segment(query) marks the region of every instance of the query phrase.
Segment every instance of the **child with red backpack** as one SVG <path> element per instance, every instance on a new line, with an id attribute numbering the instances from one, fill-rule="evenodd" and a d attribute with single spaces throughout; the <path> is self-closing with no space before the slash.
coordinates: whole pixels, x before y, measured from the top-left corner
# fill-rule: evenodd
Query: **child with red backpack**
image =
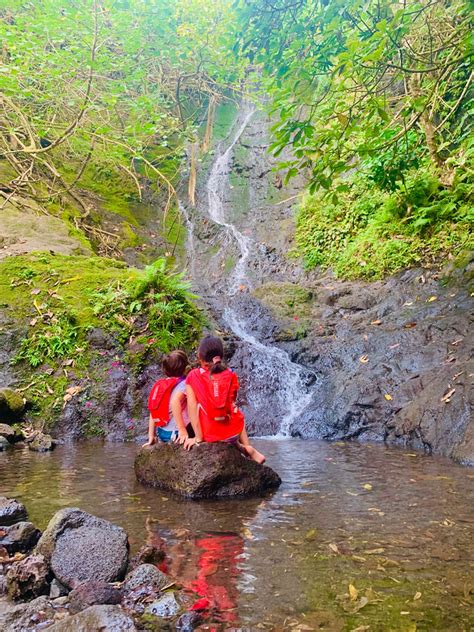
<path id="1" fill-rule="evenodd" d="M 236 374 L 226 367 L 223 362 L 224 351 L 222 342 L 218 337 L 208 336 L 201 341 L 198 351 L 198 359 L 201 366 L 191 371 L 186 378 L 186 392 L 189 417 L 196 436 L 185 441 L 186 450 L 203 441 L 208 442 L 224 441 L 233 443 L 247 456 L 259 463 L 263 463 L 266 458 L 250 444 L 245 427 L 244 417 L 236 404 L 236 397 L 239 386 Z"/>
<path id="2" fill-rule="evenodd" d="M 148 441 L 145 445 L 153 445 L 157 438 L 163 442 L 178 442 L 182 444 L 190 437 L 187 427 L 188 421 L 186 407 L 186 397 L 185 374 L 188 363 L 188 359 L 185 351 L 177 350 L 165 355 L 162 361 L 162 368 L 167 378 L 159 379 L 153 386 L 149 396 L 148 405 L 150 413 L 149 422 Z"/>

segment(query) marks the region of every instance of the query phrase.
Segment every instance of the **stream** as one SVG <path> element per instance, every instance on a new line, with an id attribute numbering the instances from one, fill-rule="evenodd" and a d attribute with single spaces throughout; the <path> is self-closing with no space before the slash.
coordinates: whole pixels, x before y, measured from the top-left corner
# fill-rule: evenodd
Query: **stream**
<path id="1" fill-rule="evenodd" d="M 268 463 L 281 474 L 283 485 L 271 498 L 220 502 L 183 502 L 136 483 L 133 468 L 136 445 L 89 442 L 60 446 L 52 453 L 40 454 L 18 449 L 0 454 L 0 493 L 23 500 L 33 522 L 43 529 L 55 511 L 63 507 L 76 506 L 120 525 L 128 532 L 133 553 L 147 541 L 163 548 L 168 557 L 168 570 L 184 587 L 209 598 L 215 608 L 214 620 L 225 627 L 242 626 L 272 630 L 353 630 L 365 625 L 370 632 L 391 630 L 468 631 L 474 623 L 472 601 L 474 556 L 472 546 L 474 518 L 474 473 L 445 459 L 406 452 L 382 446 L 283 439 L 278 441 L 256 440 L 257 447 L 268 455 Z M 357 590 L 357 598 L 349 598 L 349 583 Z"/>

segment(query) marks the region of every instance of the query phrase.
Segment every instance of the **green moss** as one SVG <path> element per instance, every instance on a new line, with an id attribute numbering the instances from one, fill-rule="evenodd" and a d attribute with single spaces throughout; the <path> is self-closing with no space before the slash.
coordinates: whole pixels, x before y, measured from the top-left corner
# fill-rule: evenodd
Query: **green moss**
<path id="1" fill-rule="evenodd" d="M 446 256 L 455 257 L 473 247 L 472 228 L 472 189 L 465 181 L 455 182 L 451 189 L 443 188 L 434 174 L 426 167 L 411 171 L 406 177 L 405 189 L 388 193 L 378 189 L 362 175 L 358 174 L 348 183 L 346 191 L 329 200 L 321 195 L 310 196 L 305 199 L 298 215 L 296 237 L 297 245 L 293 252 L 296 256 L 303 256 L 306 266 L 310 269 L 319 265 L 324 268 L 332 267 L 338 277 L 351 279 L 360 277 L 376 279 L 414 265 L 429 265 L 443 260 Z"/>
<path id="2" fill-rule="evenodd" d="M 232 271 L 236 264 L 235 258 L 232 256 L 228 256 L 225 261 L 224 264 L 224 270 L 225 274 L 229 274 Z"/>
<path id="3" fill-rule="evenodd" d="M 136 247 L 142 243 L 143 243 L 143 239 L 134 231 L 131 225 L 127 222 L 122 222 L 121 228 L 122 238 L 120 242 L 120 248 L 124 249 Z"/>

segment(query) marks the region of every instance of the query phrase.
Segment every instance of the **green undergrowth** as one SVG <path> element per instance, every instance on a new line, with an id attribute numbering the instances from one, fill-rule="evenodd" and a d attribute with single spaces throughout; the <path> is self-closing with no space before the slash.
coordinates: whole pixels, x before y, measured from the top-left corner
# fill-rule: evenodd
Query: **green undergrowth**
<path id="1" fill-rule="evenodd" d="M 291 283 L 267 283 L 254 290 L 253 294 L 258 299 L 269 309 L 274 317 L 281 323 L 282 327 L 280 333 L 276 336 L 281 340 L 290 340 L 303 338 L 306 336 L 311 324 L 311 312 L 313 301 L 313 295 L 312 291 Z"/>
<path id="2" fill-rule="evenodd" d="M 0 307 L 23 333 L 17 352 L 12 362 L 24 386 L 28 386 L 27 394 L 35 403 L 37 415 L 43 419 L 51 419 L 61 408 L 68 383 L 90 376 L 90 366 L 95 353 L 88 342 L 88 332 L 97 327 L 110 333 L 115 341 L 116 349 L 133 368 L 140 368 L 148 354 L 167 351 L 177 347 L 189 348 L 200 334 L 203 319 L 181 275 L 167 269 L 166 262 L 161 259 L 142 270 L 127 267 L 123 262 L 100 257 L 70 256 L 36 253 L 30 255 L 11 257 L 0 262 Z"/>
<path id="3" fill-rule="evenodd" d="M 365 175 L 357 174 L 347 181 L 347 191 L 331 198 L 320 194 L 306 196 L 297 219 L 296 246 L 292 254 L 303 257 L 306 267 L 310 269 L 320 266 L 324 269 L 331 267 L 338 277 L 346 279 L 359 278 L 376 279 L 411 266 L 430 265 L 446 258 L 455 259 L 473 246 L 472 236 L 473 204 L 472 183 L 466 179 L 458 178 L 451 187 L 444 187 L 434 173 L 425 166 L 407 173 L 404 184 L 393 191 L 384 191 L 377 187 Z"/>

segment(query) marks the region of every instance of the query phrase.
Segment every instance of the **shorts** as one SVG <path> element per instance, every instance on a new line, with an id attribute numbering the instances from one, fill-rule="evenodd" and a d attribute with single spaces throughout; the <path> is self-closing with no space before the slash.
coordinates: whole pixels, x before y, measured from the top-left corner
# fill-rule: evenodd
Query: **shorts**
<path id="1" fill-rule="evenodd" d="M 157 427 L 155 431 L 158 438 L 161 442 L 168 443 L 172 442 L 179 436 L 179 432 L 177 430 L 173 431 L 167 431 L 160 427 Z"/>

